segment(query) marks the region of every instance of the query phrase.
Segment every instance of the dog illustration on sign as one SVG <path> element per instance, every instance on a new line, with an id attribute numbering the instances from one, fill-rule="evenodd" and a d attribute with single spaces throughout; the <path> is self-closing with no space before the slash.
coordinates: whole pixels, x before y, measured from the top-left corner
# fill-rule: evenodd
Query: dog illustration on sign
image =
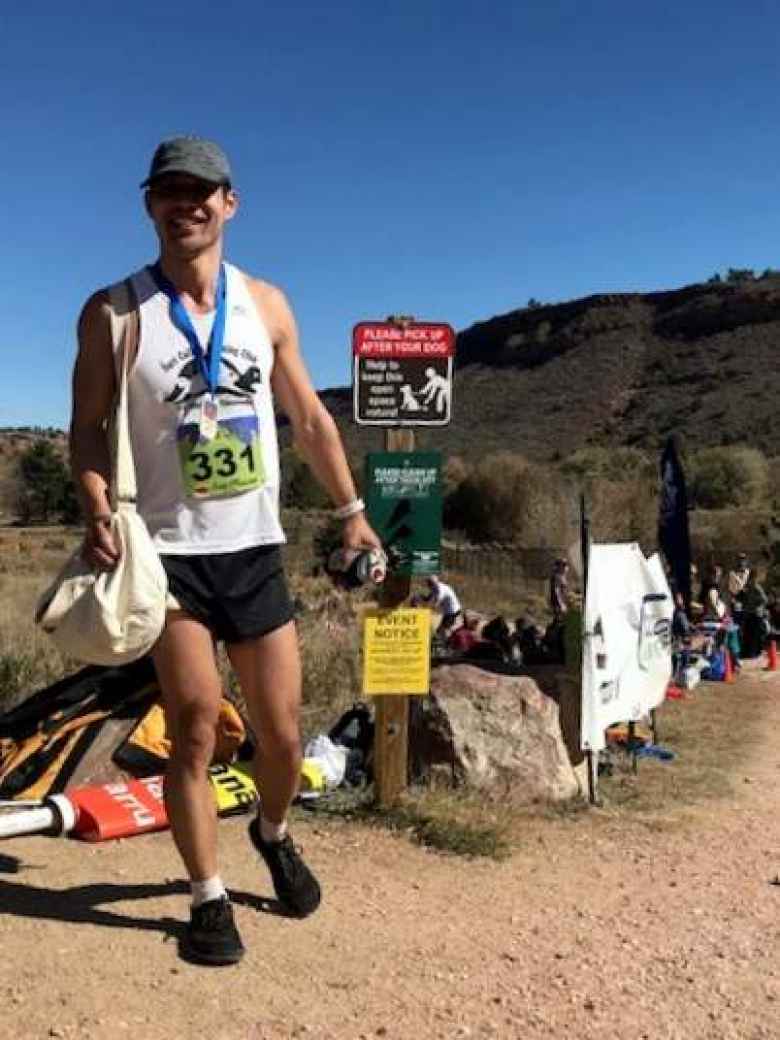
<path id="1" fill-rule="evenodd" d="M 417 400 L 409 384 L 405 384 L 400 387 L 402 397 L 400 405 L 400 410 L 410 412 L 416 412 L 421 410 L 421 405 Z"/>
<path id="2" fill-rule="evenodd" d="M 450 392 L 450 386 L 447 377 L 439 373 L 432 367 L 428 367 L 425 371 L 426 381 L 419 391 L 414 392 L 409 384 L 405 384 L 400 387 L 401 399 L 399 407 L 400 411 L 409 412 L 418 412 L 433 405 L 437 413 L 446 413 L 449 402 Z M 422 402 L 417 398 L 421 398 Z"/>

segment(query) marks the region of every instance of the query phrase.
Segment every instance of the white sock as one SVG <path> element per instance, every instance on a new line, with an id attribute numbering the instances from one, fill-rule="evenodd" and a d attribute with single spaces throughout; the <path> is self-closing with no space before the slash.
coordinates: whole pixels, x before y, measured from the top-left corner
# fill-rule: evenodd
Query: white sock
<path id="1" fill-rule="evenodd" d="M 269 843 L 276 843 L 280 842 L 285 838 L 287 831 L 287 824 L 285 819 L 279 824 L 268 821 L 260 812 L 258 815 L 261 837 L 264 842 Z"/>
<path id="2" fill-rule="evenodd" d="M 200 906 L 201 904 L 227 895 L 225 888 L 219 875 L 212 876 L 214 877 L 199 881 L 190 881 L 191 886 L 192 904 L 193 908 Z"/>

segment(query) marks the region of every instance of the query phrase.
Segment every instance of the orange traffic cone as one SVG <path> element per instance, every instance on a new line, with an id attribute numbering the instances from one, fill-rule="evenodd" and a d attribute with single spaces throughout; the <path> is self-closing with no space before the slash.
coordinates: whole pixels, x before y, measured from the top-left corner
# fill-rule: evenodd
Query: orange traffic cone
<path id="1" fill-rule="evenodd" d="M 731 654 L 727 647 L 725 650 L 725 664 L 724 677 L 723 681 L 727 683 L 733 683 L 735 680 Z"/>
<path id="2" fill-rule="evenodd" d="M 778 668 L 777 644 L 775 639 L 771 639 L 768 644 L 767 651 L 767 671 L 776 671 Z"/>

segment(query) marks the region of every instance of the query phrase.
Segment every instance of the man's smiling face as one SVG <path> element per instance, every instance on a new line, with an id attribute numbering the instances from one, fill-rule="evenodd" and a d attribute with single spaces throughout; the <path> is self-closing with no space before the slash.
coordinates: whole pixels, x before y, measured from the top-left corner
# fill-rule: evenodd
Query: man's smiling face
<path id="1" fill-rule="evenodd" d="M 237 197 L 229 186 L 217 185 L 186 174 L 170 173 L 157 178 L 149 185 L 146 195 L 146 209 L 156 228 L 161 244 L 166 251 L 184 260 L 198 255 L 218 242 L 225 222 L 233 217 L 237 207 Z"/>

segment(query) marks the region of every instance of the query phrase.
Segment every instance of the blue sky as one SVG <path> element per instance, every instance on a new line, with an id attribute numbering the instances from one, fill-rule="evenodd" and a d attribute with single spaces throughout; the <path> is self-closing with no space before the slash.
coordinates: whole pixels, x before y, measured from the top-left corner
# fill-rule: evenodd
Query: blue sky
<path id="1" fill-rule="evenodd" d="M 67 424 L 75 321 L 88 294 L 154 258 L 156 242 L 142 210 L 139 185 L 158 140 L 182 132 L 219 139 L 231 158 L 243 206 L 228 235 L 228 256 L 239 266 L 284 287 L 298 316 L 305 358 L 319 388 L 349 384 L 352 324 L 399 311 L 459 328 L 538 300 L 561 300 L 600 291 L 649 290 L 687 284 L 726 268 L 779 266 L 777 190 L 780 151 L 776 107 L 779 83 L 780 6 L 760 0 L 748 4 L 551 0 L 543 2 L 258 3 L 214 2 L 50 5 L 33 1 L 0 18 L 4 248 L 1 255 L 0 425 Z"/>

